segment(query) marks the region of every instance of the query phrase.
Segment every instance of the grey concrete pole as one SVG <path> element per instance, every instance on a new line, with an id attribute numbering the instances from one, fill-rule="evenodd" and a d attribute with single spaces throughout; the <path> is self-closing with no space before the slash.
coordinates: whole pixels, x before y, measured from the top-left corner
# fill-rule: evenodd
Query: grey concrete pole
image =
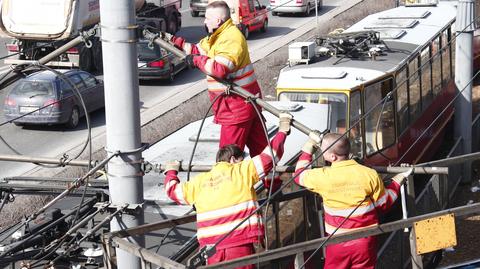
<path id="1" fill-rule="evenodd" d="M 472 135 L 471 125 L 472 119 L 472 85 L 468 84 L 473 75 L 473 32 L 475 29 L 475 24 L 473 23 L 474 17 L 475 0 L 460 0 L 457 7 L 456 30 L 458 35 L 456 39 L 455 78 L 455 83 L 458 91 L 463 90 L 462 94 L 455 103 L 455 137 L 462 137 L 463 154 L 471 153 Z M 464 168 L 464 174 L 462 178 L 463 182 L 471 182 L 471 163 L 466 161 Z"/>
<path id="2" fill-rule="evenodd" d="M 141 154 L 140 117 L 136 38 L 136 26 L 134 1 L 128 0 L 100 0 L 102 46 L 104 73 L 106 126 L 106 148 L 109 155 L 117 151 L 130 153 L 121 155 L 112 159 L 108 165 L 108 173 L 110 198 L 113 205 L 120 207 L 127 203 L 131 205 L 143 205 L 143 176 L 140 166 Z M 125 213 L 111 221 L 111 231 L 137 226 L 144 223 L 143 209 L 142 212 L 132 213 Z M 118 269 L 141 269 L 141 263 L 139 258 L 120 249 L 116 248 L 117 263 Z M 144 246 L 144 237 L 129 238 L 130 241 L 140 246 Z"/>

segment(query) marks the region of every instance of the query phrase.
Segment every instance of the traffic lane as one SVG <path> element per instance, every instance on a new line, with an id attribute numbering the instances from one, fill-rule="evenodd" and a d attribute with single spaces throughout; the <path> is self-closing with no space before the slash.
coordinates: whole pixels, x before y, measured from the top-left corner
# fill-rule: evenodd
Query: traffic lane
<path id="1" fill-rule="evenodd" d="M 86 138 L 86 132 L 85 119 L 82 119 L 81 124 L 76 130 L 69 130 L 61 126 L 54 126 L 46 127 L 38 126 L 21 128 L 12 124 L 8 124 L 0 128 L 0 134 L 6 141 L 11 146 L 23 154 L 50 157 L 59 156 L 66 152 L 70 156 L 74 156 L 76 152 L 70 152 L 67 150 L 81 144 Z M 177 77 L 175 81 L 171 84 L 160 81 L 141 81 L 140 86 L 140 92 L 141 108 L 146 109 L 160 102 L 164 99 L 176 94 L 180 94 L 190 86 L 205 77 L 197 70 L 183 70 Z M 306 18 L 294 16 L 287 16 L 277 17 L 270 16 L 270 30 L 266 33 L 252 34 L 251 38 L 248 42 L 251 50 L 263 45 L 271 42 L 280 36 L 309 21 L 311 17 Z M 204 17 L 192 18 L 189 12 L 184 12 L 182 17 L 184 26 L 178 35 L 184 37 L 188 40 L 198 41 L 206 34 L 203 28 Z M 35 165 L 25 164 L 0 162 L 0 166 L 3 176 L 10 176 L 19 175 Z M 100 133 L 104 131 L 105 116 L 103 110 L 92 114 L 93 133 Z M 11 150 L 5 144 L 0 142 L 0 154 L 13 154 Z M 3 102 L 6 90 L 0 91 L 1 104 L 0 117 L 3 123 Z M 0 55 L 6 55 L 5 47 L 0 44 L 0 52 L 3 48 L 5 53 Z"/>
<path id="2" fill-rule="evenodd" d="M 140 80 L 139 86 L 140 90 L 141 109 L 142 111 L 146 109 L 150 108 L 168 98 L 178 94 L 181 94 L 194 84 L 206 77 L 199 71 L 194 69 L 184 69 L 179 73 L 175 76 L 175 80 L 171 83 L 167 81 L 163 80 Z"/>
<path id="3" fill-rule="evenodd" d="M 81 118 L 78 128 L 73 129 L 69 129 L 62 125 L 45 126 L 41 125 L 33 125 L 21 127 L 8 123 L 0 127 L 0 154 L 16 155 L 16 152 L 24 155 L 46 157 L 54 158 L 66 154 L 70 159 L 79 152 L 69 150 L 74 148 L 81 143 L 87 140 L 87 133 L 86 117 Z M 27 163 L 7 162 L 2 161 L 0 164 L 1 177 L 18 176 L 27 171 L 34 168 L 36 165 Z M 105 111 L 102 109 L 97 111 L 90 113 L 90 119 L 92 130 L 92 136 L 96 136 L 104 131 L 105 119 Z M 0 126 L 6 122 L 3 113 L 3 102 L 1 102 L 0 108 L 1 112 L 0 119 Z M 3 96 L 6 91 L 1 91 Z"/>

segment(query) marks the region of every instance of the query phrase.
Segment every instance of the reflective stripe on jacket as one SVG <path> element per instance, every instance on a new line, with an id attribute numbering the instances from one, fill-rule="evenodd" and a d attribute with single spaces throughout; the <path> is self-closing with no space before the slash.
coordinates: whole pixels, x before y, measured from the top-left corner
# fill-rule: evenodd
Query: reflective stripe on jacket
<path id="1" fill-rule="evenodd" d="M 231 18 L 223 24 L 212 34 L 200 40 L 199 44 L 195 45 L 185 42 L 184 39 L 176 37 L 172 38 L 173 43 L 178 47 L 183 49 L 188 54 L 198 54 L 202 56 L 194 56 L 194 65 L 207 74 L 207 84 L 211 101 L 226 90 L 226 86 L 216 81 L 213 77 L 224 79 L 235 83 L 254 95 L 261 98 L 261 92 L 250 58 L 246 40 L 238 28 L 233 24 Z M 213 106 L 214 116 L 214 122 L 220 124 L 238 124 L 252 119 L 257 116 L 253 106 L 237 95 L 233 94 L 225 97 L 219 97 Z"/>
<path id="2" fill-rule="evenodd" d="M 383 213 L 388 211 L 398 197 L 400 187 L 394 180 L 389 186 L 385 187 L 382 180 L 375 170 L 359 164 L 353 160 L 349 160 L 333 162 L 331 167 L 304 170 L 307 164 L 311 161 L 312 157 L 310 154 L 303 152 L 298 161 L 295 174 L 300 174 L 295 180 L 296 183 L 321 195 L 323 199 L 325 218 L 325 231 L 329 234 L 333 233 L 338 227 L 336 234 L 339 234 L 361 228 L 373 226 L 378 224 L 378 211 Z M 347 216 L 349 218 L 340 226 Z"/>
<path id="3" fill-rule="evenodd" d="M 188 182 L 180 183 L 175 170 L 166 172 L 165 185 L 166 193 L 171 199 L 180 204 L 194 204 L 197 211 L 197 237 L 201 246 L 208 244 L 214 244 L 223 236 L 228 233 L 237 225 L 253 213 L 258 207 L 254 185 L 268 174 L 273 166 L 273 160 L 270 148 L 266 147 L 262 153 L 249 160 L 245 160 L 235 164 L 224 162 L 217 163 L 210 172 L 200 174 Z M 260 214 L 256 213 L 243 223 L 224 240 L 218 245 L 220 249 L 254 242 L 258 242 L 258 238 L 264 235 L 264 229 Z M 283 145 L 286 137 L 285 133 L 279 132 L 271 142 L 274 158 L 280 159 L 283 154 Z"/>

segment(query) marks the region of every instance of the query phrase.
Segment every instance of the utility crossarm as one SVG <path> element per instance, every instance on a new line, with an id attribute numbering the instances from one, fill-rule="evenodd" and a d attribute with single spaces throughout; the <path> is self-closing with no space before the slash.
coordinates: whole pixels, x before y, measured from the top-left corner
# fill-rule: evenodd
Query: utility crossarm
<path id="1" fill-rule="evenodd" d="M 241 87 L 225 80 L 208 75 L 228 87 L 232 87 L 231 92 L 232 92 L 246 99 L 247 100 L 251 100 L 264 109 L 279 118 L 281 111 L 265 101 L 250 93 Z M 182 60 L 186 57 L 186 53 L 167 42 L 158 37 L 158 34 L 152 33 L 144 28 L 143 33 L 144 37 L 149 40 L 154 42 L 161 47 L 170 52 L 176 55 L 182 59 Z M 300 131 L 308 135 L 313 131 L 305 125 L 294 119 L 292 119 L 291 125 Z M 323 134 L 328 130 L 323 130 Z"/>
<path id="2" fill-rule="evenodd" d="M 203 266 L 199 268 L 220 268 L 224 269 L 231 268 L 264 262 L 281 258 L 291 256 L 318 248 L 318 246 L 324 243 L 326 245 L 335 244 L 361 238 L 391 232 L 402 229 L 412 227 L 415 222 L 437 217 L 453 213 L 457 217 L 461 216 L 480 215 L 480 203 L 476 203 L 474 204 L 458 207 L 432 213 L 417 216 L 372 227 L 360 229 L 355 231 L 333 236 L 327 240 L 327 237 L 320 238 L 271 250 L 237 259 L 219 263 L 208 266 Z"/>
<path id="3" fill-rule="evenodd" d="M 103 168 L 111 159 L 121 154 L 122 153 L 118 152 L 114 154 L 113 154 L 107 158 L 102 161 L 90 170 L 83 176 L 79 178 L 70 184 L 70 186 L 57 196 L 45 205 L 30 216 L 26 221 L 27 223 L 35 219 L 47 209 L 66 196 L 75 189 L 84 184 L 85 180 L 94 174 L 99 170 Z"/>
<path id="4" fill-rule="evenodd" d="M 434 166 L 441 165 L 439 166 L 452 165 L 480 159 L 480 152 L 474 152 L 476 153 L 471 153 L 458 156 L 450 157 L 445 159 L 437 160 L 432 161 L 418 164 L 416 166 L 426 167 L 429 166 Z"/>
<path id="5" fill-rule="evenodd" d="M 419 167 L 415 166 L 413 173 L 418 174 L 448 174 L 448 167 Z M 395 174 L 407 171 L 413 167 L 386 167 L 374 166 L 373 169 L 380 173 Z M 212 165 L 193 165 L 189 168 L 191 172 L 207 172 L 212 169 Z M 280 173 L 287 172 L 291 173 L 295 172 L 295 166 L 276 166 L 275 171 Z M 164 171 L 166 166 L 161 164 L 155 164 L 149 163 L 148 165 L 156 172 Z M 188 164 L 182 164 L 179 171 L 183 171 L 185 172 L 189 170 Z M 319 168 L 314 166 L 313 168 Z"/>
<path id="6" fill-rule="evenodd" d="M 121 238 L 130 237 L 136 236 L 148 233 L 153 231 L 157 231 L 165 228 L 169 228 L 184 224 L 191 223 L 196 221 L 196 214 L 195 213 L 184 216 L 181 216 L 176 218 L 168 219 L 152 223 L 146 224 L 136 227 L 125 229 L 109 233 L 104 236 L 110 238 L 117 237 Z M 286 201 L 290 200 L 304 196 L 308 191 L 304 189 L 299 190 L 285 194 L 279 197 L 276 201 Z M 261 199 L 258 203 L 262 203 L 265 200 Z"/>
<path id="7" fill-rule="evenodd" d="M 9 155 L 1 154 L 0 157 L 0 161 L 4 161 L 25 162 L 31 163 L 50 164 L 55 164 L 64 166 L 68 165 L 73 166 L 89 167 L 89 162 L 88 160 L 68 160 L 61 158 L 58 159 L 54 158 L 41 157 L 37 157 L 22 155 Z M 91 167 L 95 166 L 97 162 L 93 160 L 90 164 Z"/>
<path id="8" fill-rule="evenodd" d="M 480 215 L 480 203 L 476 203 L 469 205 L 463 206 L 409 218 L 372 227 L 360 229 L 355 231 L 333 236 L 329 239 L 325 237 L 320 238 L 271 250 L 237 259 L 224 262 L 208 266 L 204 266 L 199 268 L 232 268 L 260 262 L 265 262 L 294 255 L 315 249 L 320 245 L 324 243 L 326 245 L 339 243 L 369 236 L 372 236 L 412 227 L 414 223 L 419 221 L 437 217 L 452 213 L 457 217 L 463 216 Z M 144 260 L 165 268 L 186 268 L 185 266 L 153 252 L 129 242 L 122 238 L 126 237 L 144 234 L 153 231 L 191 222 L 195 221 L 195 214 L 162 221 L 137 227 L 114 232 L 105 235 L 103 238 L 104 243 L 115 246 L 144 259 Z"/>

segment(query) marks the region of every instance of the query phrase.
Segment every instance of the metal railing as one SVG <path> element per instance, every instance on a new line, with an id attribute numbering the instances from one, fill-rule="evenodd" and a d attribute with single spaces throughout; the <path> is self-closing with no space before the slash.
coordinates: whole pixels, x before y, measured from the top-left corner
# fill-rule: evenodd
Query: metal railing
<path id="1" fill-rule="evenodd" d="M 323 222 L 320 218 L 321 214 L 316 206 L 313 206 L 312 197 L 308 198 L 307 194 L 314 195 L 305 189 L 301 189 L 283 195 L 272 201 L 273 208 L 274 208 L 271 219 L 275 227 L 274 240 L 275 244 L 271 244 L 276 248 L 253 255 L 251 255 L 256 257 L 254 262 L 259 264 L 268 262 L 269 266 L 275 265 L 279 265 L 281 259 L 287 258 L 292 255 L 302 253 L 306 251 L 314 249 L 312 242 L 319 242 L 326 239 L 323 237 L 318 239 L 320 227 L 319 223 Z M 106 257 L 104 260 L 108 262 L 108 268 L 114 268 L 114 263 L 110 262 L 113 256 L 113 247 L 116 247 L 142 258 L 144 264 L 144 268 L 151 268 L 151 264 L 165 268 L 186 268 L 186 266 L 179 262 L 160 255 L 151 251 L 128 242 L 125 238 L 147 233 L 188 223 L 194 222 L 196 218 L 196 214 L 191 214 L 186 216 L 144 225 L 137 227 L 118 231 L 110 233 L 104 236 L 103 240 Z M 281 223 L 280 218 L 280 213 L 283 209 L 279 205 L 299 198 L 302 199 L 303 207 L 303 220 L 301 224 L 293 228 L 303 230 L 305 234 L 301 239 L 302 242 L 283 246 L 279 231 Z M 221 268 L 232 268 L 236 266 L 245 265 L 254 259 L 250 256 L 241 261 L 238 261 L 230 266 Z M 428 172 L 432 173 L 447 173 L 447 169 L 428 168 Z M 386 230 L 382 227 L 383 232 L 376 229 L 367 231 L 377 234 L 383 233 L 392 230 Z M 419 168 L 417 172 L 425 174 L 427 169 L 426 169 Z M 334 236 L 331 242 L 339 242 L 338 236 Z M 292 249 L 292 246 L 303 246 L 307 248 Z M 316 234 L 316 236 L 304 236 L 308 233 Z M 351 240 L 352 239 L 349 237 L 341 242 Z M 404 220 L 403 224 L 407 225 L 409 222 Z M 219 267 L 216 265 L 211 265 L 212 268 Z M 377 170 L 381 170 L 385 168 L 377 168 Z M 342 234 L 339 238 L 345 238 Z M 311 238 L 317 238 L 309 241 L 307 241 Z M 277 254 L 270 256 L 272 252 Z M 220 266 L 228 266 L 224 264 Z"/>

